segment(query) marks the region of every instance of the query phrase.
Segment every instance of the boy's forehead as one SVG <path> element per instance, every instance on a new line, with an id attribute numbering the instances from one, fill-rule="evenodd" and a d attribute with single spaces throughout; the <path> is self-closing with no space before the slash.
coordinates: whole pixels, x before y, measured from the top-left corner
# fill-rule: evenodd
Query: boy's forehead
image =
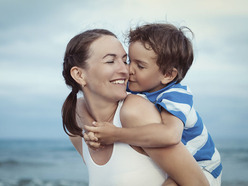
<path id="1" fill-rule="evenodd" d="M 157 60 L 157 55 L 150 46 L 149 44 L 144 44 L 139 41 L 134 42 L 130 43 L 129 48 L 129 57 L 131 57 L 141 61 L 144 61 L 149 62 L 151 60 Z"/>
<path id="2" fill-rule="evenodd" d="M 135 41 L 135 42 L 130 43 L 129 48 L 129 53 L 133 51 L 130 50 L 138 50 L 143 52 L 148 53 L 151 55 L 153 55 L 153 59 L 155 57 L 156 59 L 157 55 L 150 45 L 146 42 L 142 43 L 144 42 L 139 41 Z"/>
<path id="3" fill-rule="evenodd" d="M 153 50 L 151 46 L 148 42 L 143 42 L 145 43 L 142 43 L 144 47 L 148 50 Z"/>
<path id="4" fill-rule="evenodd" d="M 133 45 L 139 46 L 146 49 L 147 50 L 154 50 L 152 48 L 148 42 L 143 42 L 139 40 L 135 41 L 134 41 L 130 43 L 129 47 Z"/>

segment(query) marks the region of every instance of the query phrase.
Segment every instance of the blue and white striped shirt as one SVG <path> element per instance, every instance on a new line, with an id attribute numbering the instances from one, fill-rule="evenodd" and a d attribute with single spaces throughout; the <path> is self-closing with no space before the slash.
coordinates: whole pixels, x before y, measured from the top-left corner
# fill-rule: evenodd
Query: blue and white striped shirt
<path id="1" fill-rule="evenodd" d="M 222 170 L 222 167 L 220 155 L 218 151 L 215 147 L 214 143 L 211 137 L 202 121 L 201 117 L 199 115 L 195 110 L 193 106 L 193 96 L 187 86 L 183 86 L 174 82 L 173 82 L 164 88 L 155 92 L 150 93 L 146 92 L 141 92 L 146 96 L 148 100 L 155 104 L 159 111 L 161 112 L 161 108 L 163 108 L 175 116 L 182 120 L 184 128 L 181 141 L 187 148 L 194 157 L 200 166 L 204 169 L 208 171 L 216 178 L 219 176 Z M 133 92 L 129 90 L 132 93 L 137 94 L 137 92 Z"/>

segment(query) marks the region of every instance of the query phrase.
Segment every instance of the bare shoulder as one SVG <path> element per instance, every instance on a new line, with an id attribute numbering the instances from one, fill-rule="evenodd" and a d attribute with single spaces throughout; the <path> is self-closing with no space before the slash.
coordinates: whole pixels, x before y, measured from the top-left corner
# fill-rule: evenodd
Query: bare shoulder
<path id="1" fill-rule="evenodd" d="M 122 123 L 124 127 L 131 127 L 144 125 L 152 123 L 159 123 L 161 122 L 161 118 L 160 114 L 156 108 L 154 104 L 142 97 L 137 95 L 129 94 L 131 95 L 128 95 L 123 104 L 120 115 Z"/>
<path id="2" fill-rule="evenodd" d="M 83 124 L 82 120 L 83 122 L 83 117 L 84 117 L 83 113 L 85 113 L 85 109 L 86 109 L 85 105 L 85 101 L 83 97 L 81 97 L 77 99 L 76 110 L 76 119 L 77 123 L 80 128 L 83 128 Z"/>
<path id="3" fill-rule="evenodd" d="M 79 111 L 84 107 L 82 107 L 85 103 L 84 104 L 85 101 L 83 97 L 81 97 L 77 99 L 77 103 L 76 107 L 77 111 Z"/>
<path id="4" fill-rule="evenodd" d="M 142 105 L 143 103 L 144 105 L 147 104 L 152 104 L 151 102 L 141 96 L 133 94 L 129 94 L 126 98 L 125 100 L 125 104 L 132 104 L 133 102 L 134 106 L 136 104 Z"/>

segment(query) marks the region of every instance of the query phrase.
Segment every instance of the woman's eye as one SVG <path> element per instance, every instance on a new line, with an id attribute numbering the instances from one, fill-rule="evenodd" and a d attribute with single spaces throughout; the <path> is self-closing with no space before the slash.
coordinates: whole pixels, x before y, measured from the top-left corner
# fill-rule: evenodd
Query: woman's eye
<path id="1" fill-rule="evenodd" d="M 114 63 L 114 61 L 108 61 L 105 63 Z"/>

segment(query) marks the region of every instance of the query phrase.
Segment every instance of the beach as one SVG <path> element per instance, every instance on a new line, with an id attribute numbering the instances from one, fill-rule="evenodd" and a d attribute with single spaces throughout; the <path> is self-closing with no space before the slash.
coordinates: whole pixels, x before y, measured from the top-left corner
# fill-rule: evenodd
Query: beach
<path id="1" fill-rule="evenodd" d="M 61 139 L 63 140 L 34 140 L 2 139 L 0 142 L 0 186 L 80 186 L 88 186 L 88 175 L 86 167 L 81 158 L 72 145 L 69 140 Z M 222 139 L 220 140 L 216 140 L 216 145 L 220 152 L 223 164 L 222 186 L 243 186 L 248 185 L 248 145 L 247 140 L 238 140 Z"/>

